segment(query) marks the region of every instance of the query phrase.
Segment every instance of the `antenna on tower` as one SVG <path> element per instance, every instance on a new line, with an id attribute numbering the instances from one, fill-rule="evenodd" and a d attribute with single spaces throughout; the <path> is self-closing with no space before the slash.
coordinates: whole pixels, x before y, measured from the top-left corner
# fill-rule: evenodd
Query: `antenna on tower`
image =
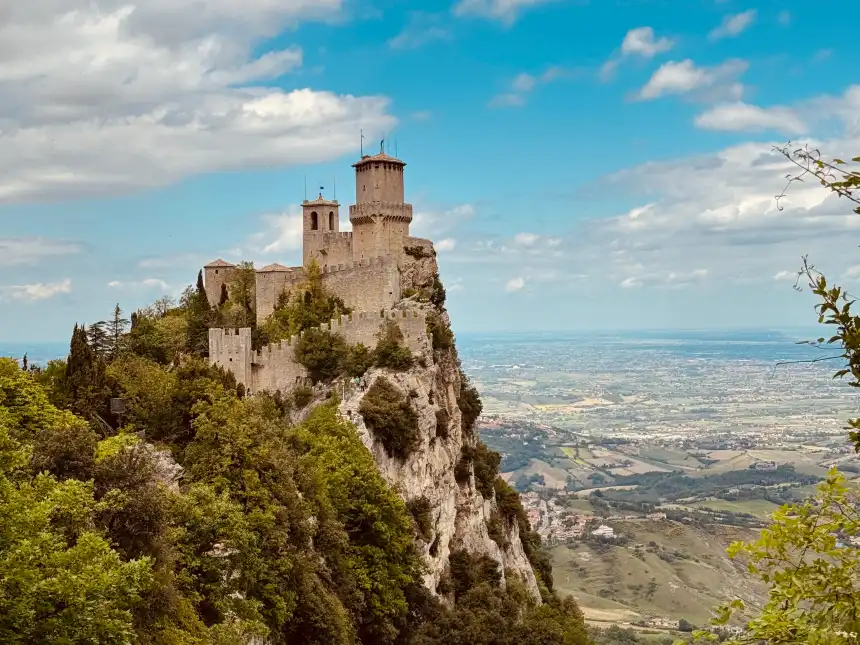
<path id="1" fill-rule="evenodd" d="M 333 201 L 336 201 L 336 176 L 333 176 Z"/>
<path id="2" fill-rule="evenodd" d="M 384 149 L 385 137 L 384 134 L 380 142 L 380 153 L 384 153 Z"/>
<path id="3" fill-rule="evenodd" d="M 304 180 L 304 200 L 307 201 L 307 177 L 305 173 Z"/>
<path id="4" fill-rule="evenodd" d="M 363 143 L 364 139 L 363 130 L 362 128 L 360 131 L 360 156 L 363 157 Z"/>
<path id="5" fill-rule="evenodd" d="M 395 135 L 394 143 L 394 147 L 395 157 L 398 157 L 398 141 Z"/>

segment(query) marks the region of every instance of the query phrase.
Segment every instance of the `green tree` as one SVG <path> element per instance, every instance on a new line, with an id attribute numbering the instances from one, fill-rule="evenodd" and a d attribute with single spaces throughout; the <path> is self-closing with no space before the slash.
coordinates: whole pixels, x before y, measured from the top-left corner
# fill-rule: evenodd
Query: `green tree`
<path id="1" fill-rule="evenodd" d="M 75 325 L 70 344 L 70 350 L 63 379 L 63 389 L 68 395 L 70 402 L 70 409 L 77 414 L 84 418 L 89 419 L 95 414 L 99 414 L 105 411 L 106 401 L 109 394 L 106 384 L 104 363 L 93 351 L 88 341 L 87 332 L 84 326 Z"/>
<path id="2" fill-rule="evenodd" d="M 129 321 L 123 317 L 123 313 L 118 303 L 117 303 L 114 310 L 112 318 L 106 323 L 107 349 L 107 357 L 112 360 L 118 357 L 121 349 L 121 340 L 129 325 Z"/>
<path id="3" fill-rule="evenodd" d="M 186 351 L 193 355 L 204 358 L 208 357 L 208 330 L 212 321 L 212 313 L 203 281 L 202 269 L 198 274 L 195 290 L 190 290 L 183 300 L 185 315 L 187 321 L 186 332 Z"/>

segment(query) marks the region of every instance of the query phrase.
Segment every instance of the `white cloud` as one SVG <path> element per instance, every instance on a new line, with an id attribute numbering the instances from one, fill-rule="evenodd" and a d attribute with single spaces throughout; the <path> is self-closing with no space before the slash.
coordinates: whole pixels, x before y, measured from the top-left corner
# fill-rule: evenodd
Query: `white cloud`
<path id="1" fill-rule="evenodd" d="M 388 100 L 383 97 L 358 97 L 308 89 L 281 90 L 267 83 L 295 70 L 302 62 L 302 51 L 295 46 L 257 56 L 254 48 L 300 20 L 333 20 L 340 14 L 341 0 L 220 0 L 204 3 L 193 0 L 68 0 L 31 0 L 6 6 L 0 28 L 0 95 L 4 96 L 0 122 L 4 143 L 0 150 L 0 202 L 106 194 L 169 183 L 202 172 L 277 164 L 312 163 L 335 158 L 353 149 L 356 129 L 390 130 L 395 121 L 387 114 Z"/>
<path id="2" fill-rule="evenodd" d="M 525 285 L 525 279 L 522 277 L 514 277 L 507 282 L 504 289 L 508 292 L 515 292 L 519 291 L 523 289 Z"/>
<path id="3" fill-rule="evenodd" d="M 656 38 L 653 28 L 647 26 L 629 30 L 622 43 L 621 50 L 622 55 L 635 55 L 650 58 L 660 53 L 667 52 L 673 47 L 674 43 L 672 40 L 666 37 Z"/>
<path id="4" fill-rule="evenodd" d="M 713 30 L 709 35 L 710 40 L 719 40 L 725 38 L 734 37 L 740 34 L 752 25 L 756 18 L 757 12 L 754 8 L 737 14 L 726 16 L 718 27 Z"/>
<path id="5" fill-rule="evenodd" d="M 539 236 L 533 233 L 526 232 L 522 232 L 514 235 L 514 242 L 519 245 L 526 246 L 530 246 L 534 244 L 539 238 Z"/>
<path id="6" fill-rule="evenodd" d="M 470 204 L 460 204 L 449 209 L 441 211 L 423 209 L 414 212 L 412 224 L 410 226 L 410 233 L 415 236 L 433 239 L 460 226 L 474 217 L 476 209 Z"/>
<path id="7" fill-rule="evenodd" d="M 127 291 L 133 290 L 150 289 L 155 289 L 166 293 L 172 290 L 171 286 L 163 280 L 159 278 L 145 278 L 145 279 L 129 281 L 122 281 L 114 280 L 107 283 L 108 288 Z"/>
<path id="8" fill-rule="evenodd" d="M 495 20 L 507 24 L 511 24 L 516 21 L 522 11 L 559 0 L 460 0 L 454 8 L 455 15 L 462 17 L 472 16 Z"/>
<path id="9" fill-rule="evenodd" d="M 792 271 L 782 270 L 773 275 L 773 280 L 778 281 L 795 281 L 798 276 L 798 271 Z"/>
<path id="10" fill-rule="evenodd" d="M 663 271 L 641 272 L 641 267 L 635 267 L 640 271 L 635 275 L 630 275 L 621 280 L 619 284 L 622 288 L 633 288 L 646 286 L 672 288 L 684 288 L 689 287 L 701 282 L 707 277 L 708 273 L 707 269 L 696 269 L 692 271 Z"/>
<path id="11" fill-rule="evenodd" d="M 850 280 L 855 280 L 860 279 L 860 265 L 855 265 L 848 267 L 842 275 L 843 279 Z M 795 277 L 796 277 L 796 272 L 794 273 Z"/>
<path id="12" fill-rule="evenodd" d="M 53 259 L 82 252 L 82 246 L 74 242 L 36 237 L 28 238 L 0 238 L 0 267 L 25 266 L 35 265 L 46 259 Z"/>
<path id="13" fill-rule="evenodd" d="M 645 26 L 629 30 L 623 39 L 620 50 L 602 65 L 599 72 L 600 79 L 606 81 L 610 80 L 621 63 L 623 58 L 634 56 L 648 59 L 672 49 L 675 41 L 666 37 L 656 38 L 653 28 L 649 26 Z"/>
<path id="14" fill-rule="evenodd" d="M 526 73 L 519 73 L 510 83 L 509 90 L 493 97 L 489 102 L 489 107 L 518 107 L 525 104 L 526 96 L 539 86 L 550 83 L 567 75 L 568 70 L 555 66 L 548 68 L 537 76 Z"/>
<path id="15" fill-rule="evenodd" d="M 738 94 L 741 88 L 733 80 L 747 70 L 748 65 L 745 61 L 733 59 L 714 67 L 697 67 L 691 59 L 686 59 L 682 61 L 670 61 L 660 66 L 639 93 L 639 98 L 643 100 L 655 99 L 668 94 L 686 94 L 694 91 L 711 90 L 726 88 L 733 94 Z"/>
<path id="16" fill-rule="evenodd" d="M 434 247 L 437 251 L 442 252 L 452 251 L 456 246 L 456 240 L 452 238 L 444 238 L 435 243 Z"/>
<path id="17" fill-rule="evenodd" d="M 388 41 L 388 45 L 393 49 L 416 49 L 432 42 L 450 40 L 452 36 L 450 28 L 442 24 L 440 17 L 423 12 L 414 12 L 410 16 L 406 25 L 400 33 Z"/>
<path id="18" fill-rule="evenodd" d="M 60 294 L 71 293 L 71 279 L 67 278 L 59 282 L 51 283 L 38 283 L 0 287 L 0 299 L 4 300 L 35 301 L 43 300 L 51 298 Z"/>
<path id="19" fill-rule="evenodd" d="M 302 249 L 303 233 L 303 219 L 301 207 L 294 205 L 281 213 L 265 215 L 261 218 L 265 227 L 263 231 L 256 233 L 251 236 L 249 245 L 253 253 L 272 254 L 296 251 Z"/>
<path id="20" fill-rule="evenodd" d="M 711 130 L 756 132 L 773 131 L 793 136 L 806 133 L 808 129 L 806 124 L 791 108 L 777 107 L 764 108 L 740 102 L 718 105 L 701 114 L 695 119 L 695 123 L 698 127 Z"/>

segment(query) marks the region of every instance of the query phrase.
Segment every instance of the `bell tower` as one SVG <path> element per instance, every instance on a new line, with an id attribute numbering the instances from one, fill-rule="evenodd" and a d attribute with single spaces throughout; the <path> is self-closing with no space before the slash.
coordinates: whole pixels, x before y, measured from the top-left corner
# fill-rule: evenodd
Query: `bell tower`
<path id="1" fill-rule="evenodd" d="M 327 238 L 331 241 L 333 233 L 339 233 L 339 202 L 335 200 L 328 200 L 323 197 L 322 189 L 317 198 L 313 200 L 304 200 L 302 204 L 303 224 L 303 265 L 307 266 L 312 259 L 316 259 L 321 266 L 327 264 L 320 256 L 326 250 Z"/>
<path id="2" fill-rule="evenodd" d="M 383 141 L 380 146 L 380 152 L 375 155 L 365 155 L 353 165 L 356 173 L 356 204 L 350 207 L 350 219 L 353 229 L 353 260 L 357 261 L 382 256 L 398 256 L 403 246 L 403 239 L 409 235 L 409 225 L 412 220 L 412 205 L 405 203 L 404 170 L 406 163 L 385 153 Z"/>

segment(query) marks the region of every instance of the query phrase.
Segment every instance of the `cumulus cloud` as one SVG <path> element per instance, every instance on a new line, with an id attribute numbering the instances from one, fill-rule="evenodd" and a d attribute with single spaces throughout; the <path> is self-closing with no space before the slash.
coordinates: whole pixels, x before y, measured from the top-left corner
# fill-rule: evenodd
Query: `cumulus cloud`
<path id="1" fill-rule="evenodd" d="M 416 49 L 432 42 L 450 40 L 452 36 L 450 28 L 444 24 L 439 16 L 422 12 L 413 12 L 410 16 L 408 21 L 401 32 L 387 42 L 392 49 Z"/>
<path id="2" fill-rule="evenodd" d="M 652 27 L 646 26 L 628 30 L 621 44 L 620 51 L 608 59 L 600 69 L 600 79 L 609 80 L 621 63 L 623 58 L 633 56 L 649 59 L 661 53 L 667 52 L 673 48 L 675 42 L 667 37 L 657 38 Z"/>
<path id="3" fill-rule="evenodd" d="M 107 283 L 108 288 L 125 291 L 146 289 L 150 290 L 155 289 L 165 293 L 170 292 L 173 288 L 163 280 L 159 278 L 145 278 L 141 280 L 125 281 L 114 280 Z"/>
<path id="4" fill-rule="evenodd" d="M 754 8 L 740 13 L 726 16 L 718 27 L 710 32 L 709 37 L 712 40 L 718 40 L 726 38 L 735 37 L 739 35 L 753 24 L 757 16 L 757 12 Z"/>
<path id="5" fill-rule="evenodd" d="M 718 105 L 701 114 L 695 119 L 695 123 L 698 127 L 711 130 L 756 132 L 773 131 L 792 136 L 806 133 L 808 128 L 802 119 L 791 109 L 783 107 L 776 107 L 764 108 L 742 102 Z"/>
<path id="6" fill-rule="evenodd" d="M 514 235 L 514 243 L 519 245 L 526 246 L 530 246 L 534 244 L 539 238 L 539 236 L 533 233 L 526 232 L 522 232 Z"/>
<path id="7" fill-rule="evenodd" d="M 36 237 L 27 238 L 0 238 L 0 267 L 25 266 L 35 265 L 44 260 L 57 258 L 82 252 L 82 246 L 74 242 Z"/>
<path id="8" fill-rule="evenodd" d="M 496 20 L 506 24 L 513 24 L 522 12 L 528 9 L 560 0 L 460 0 L 454 7 L 454 14 L 461 17 L 477 17 Z"/>
<path id="9" fill-rule="evenodd" d="M 672 94 L 685 94 L 696 91 L 702 92 L 709 91 L 708 98 L 718 97 L 717 91 L 724 91 L 738 99 L 743 88 L 734 80 L 748 69 L 748 62 L 741 60 L 733 59 L 714 67 L 697 67 L 691 59 L 680 61 L 669 61 L 658 68 L 640 91 L 638 97 L 642 100 L 650 100 Z"/>
<path id="10" fill-rule="evenodd" d="M 61 4 L 51 0 L 33 0 L 4 7 L 4 19 L 0 25 L 0 95 L 4 96 L 0 125 L 5 143 L 0 149 L 0 202 L 96 195 L 166 184 L 196 173 L 277 164 L 312 163 L 334 158 L 354 148 L 357 128 L 385 131 L 393 126 L 386 97 L 359 97 L 301 88 L 284 92 L 267 83 L 295 70 L 303 63 L 302 50 L 290 46 L 258 56 L 255 51 L 260 43 L 301 20 L 328 20 L 339 15 L 342 0 L 287 0 L 275 4 L 267 0 L 220 0 L 201 4 L 195 0 L 70 0 Z"/>
<path id="11" fill-rule="evenodd" d="M 456 240 L 452 238 L 444 238 L 435 243 L 434 247 L 437 251 L 442 252 L 452 251 L 456 246 Z"/>
<path id="12" fill-rule="evenodd" d="M 7 286 L 0 286 L 0 299 L 5 300 L 29 301 L 31 302 L 48 299 L 61 294 L 71 293 L 71 279 L 67 278 L 59 282 L 49 283 L 37 283 Z"/>
<path id="13" fill-rule="evenodd" d="M 527 95 L 539 86 L 550 83 L 567 75 L 568 71 L 560 67 L 550 67 L 537 76 L 526 73 L 522 73 L 516 76 L 510 83 L 508 90 L 491 98 L 489 102 L 489 107 L 518 107 L 525 104 Z"/>
<path id="14" fill-rule="evenodd" d="M 410 226 L 410 233 L 415 236 L 433 239 L 454 229 L 473 218 L 475 214 L 475 208 L 470 204 L 461 204 L 445 210 L 418 209 L 414 212 L 412 224 Z"/>
<path id="15" fill-rule="evenodd" d="M 519 276 L 510 279 L 505 286 L 505 290 L 508 292 L 515 292 L 519 291 L 523 289 L 525 285 L 525 279 Z"/>

